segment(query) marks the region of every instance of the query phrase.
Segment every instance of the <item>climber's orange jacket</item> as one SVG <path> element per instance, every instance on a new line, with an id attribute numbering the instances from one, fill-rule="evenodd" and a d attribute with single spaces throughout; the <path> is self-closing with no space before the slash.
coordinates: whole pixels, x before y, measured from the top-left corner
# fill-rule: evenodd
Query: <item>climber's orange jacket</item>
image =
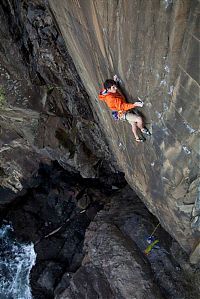
<path id="1" fill-rule="evenodd" d="M 107 106 L 112 110 L 117 111 L 126 111 L 130 109 L 135 108 L 135 106 L 134 104 L 126 103 L 125 100 L 124 96 L 118 92 L 114 93 L 110 93 L 105 90 L 101 90 L 99 95 L 99 99 L 105 102 L 106 102 Z"/>

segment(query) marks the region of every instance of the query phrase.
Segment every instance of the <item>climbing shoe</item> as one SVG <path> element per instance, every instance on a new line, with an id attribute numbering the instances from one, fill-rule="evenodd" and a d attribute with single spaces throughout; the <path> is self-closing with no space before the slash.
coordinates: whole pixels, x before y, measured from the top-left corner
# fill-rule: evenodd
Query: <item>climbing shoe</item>
<path id="1" fill-rule="evenodd" d="M 145 139 L 140 137 L 139 137 L 135 139 L 137 141 L 135 142 L 141 143 L 145 141 Z"/>
<path id="2" fill-rule="evenodd" d="M 150 131 L 146 128 L 145 128 L 141 129 L 141 131 L 142 133 L 150 136 L 151 135 Z"/>

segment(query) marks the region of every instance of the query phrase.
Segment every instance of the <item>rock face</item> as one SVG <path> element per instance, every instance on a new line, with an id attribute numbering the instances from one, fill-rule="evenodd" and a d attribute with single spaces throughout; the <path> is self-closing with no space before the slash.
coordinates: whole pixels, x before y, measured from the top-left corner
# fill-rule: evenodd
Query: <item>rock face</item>
<path id="1" fill-rule="evenodd" d="M 87 298 L 118 298 L 122 299 L 133 298 L 141 299 L 142 298 L 166 298 L 175 299 L 179 298 L 186 299 L 199 298 L 199 293 L 198 286 L 195 291 L 195 284 L 198 285 L 198 272 L 189 278 L 189 270 L 186 276 L 170 253 L 171 241 L 168 235 L 159 228 L 156 233 L 160 241 L 160 246 L 145 257 L 142 253 L 147 246 L 146 237 L 152 232 L 153 226 L 153 217 L 129 187 L 112 197 L 110 204 L 103 210 L 99 212 L 87 230 L 85 241 L 85 249 L 86 255 L 81 266 L 73 276 L 67 289 L 63 292 L 56 295 L 56 299 Z M 181 252 L 180 248 L 175 241 L 173 247 L 177 246 L 176 251 Z"/>
<path id="2" fill-rule="evenodd" d="M 32 178 L 37 171 L 40 163 L 48 163 L 53 160 L 57 160 L 61 166 L 75 173 L 79 173 L 84 177 L 97 177 L 101 171 L 102 167 L 107 170 L 112 168 L 111 164 L 103 161 L 112 160 L 108 146 L 101 129 L 97 124 L 97 115 L 92 111 L 88 95 L 85 90 L 71 58 L 67 52 L 63 41 L 43 1 L 7 1 L 1 1 L 0 10 L 0 68 L 1 72 L 0 83 L 0 183 L 0 207 L 11 202 L 17 196 L 25 192 L 28 187 L 35 186 Z"/>
<path id="3" fill-rule="evenodd" d="M 197 196 L 198 168 L 198 146 L 196 137 L 198 132 L 198 86 L 197 64 L 193 63 L 198 51 L 197 19 L 198 1 L 99 1 L 95 0 L 81 1 L 37 1 L 2 0 L 0 4 L 0 147 L 0 207 L 7 219 L 13 222 L 16 232 L 21 239 L 34 241 L 37 254 L 37 266 L 33 269 L 31 280 L 34 298 L 48 298 L 85 298 L 131 298 L 133 293 L 136 298 L 198 298 L 195 292 L 199 293 L 199 281 L 193 275 L 195 288 L 190 292 L 191 285 L 167 250 L 171 249 L 184 255 L 177 243 L 172 241 L 168 235 L 160 235 L 161 248 L 146 258 L 142 253 L 147 245 L 145 241 L 157 223 L 130 189 L 124 189 L 124 196 L 119 193 L 96 218 L 87 231 L 85 245 L 86 255 L 79 270 L 83 255 L 82 247 L 86 229 L 95 215 L 109 200 L 111 194 L 124 185 L 123 175 L 118 172 L 118 165 L 125 174 L 128 182 L 137 192 L 151 211 L 158 217 L 161 223 L 179 242 L 186 252 L 191 252 L 191 262 L 196 263 L 199 258 L 199 200 Z M 143 97 L 145 102 L 143 112 L 147 125 L 154 134 L 143 144 L 135 144 L 129 125 L 125 123 L 114 123 L 107 108 L 97 100 L 97 93 L 103 80 L 116 73 L 122 78 L 122 88 L 130 102 L 137 96 Z M 193 271 L 186 261 L 182 269 Z M 96 182 L 87 178 L 99 178 Z M 65 43 L 71 55 L 66 50 Z"/>
<path id="4" fill-rule="evenodd" d="M 98 116 L 102 127 L 106 135 L 113 154 L 125 175 L 128 182 L 134 188 L 150 210 L 157 216 L 160 222 L 176 239 L 189 254 L 199 242 L 199 199 L 197 193 L 199 170 L 199 144 L 197 139 L 199 130 L 199 68 L 198 64 L 199 46 L 198 23 L 199 1 L 112 1 L 102 0 L 75 1 L 49 0 L 50 7 L 78 71 L 90 96 L 91 105 Z M 145 144 L 135 144 L 129 124 L 123 123 L 114 123 L 107 107 L 97 99 L 97 95 L 103 81 L 108 77 L 112 77 L 116 72 L 122 80 L 122 86 L 130 103 L 138 96 L 144 99 L 145 104 L 142 112 L 145 117 L 147 126 L 152 133 L 152 137 L 147 139 Z"/>
<path id="5" fill-rule="evenodd" d="M 103 224 L 97 231 L 97 236 L 91 240 L 89 255 L 90 264 L 87 264 L 76 273 L 73 277 L 73 284 L 70 289 L 65 292 L 61 298 L 75 298 L 75 293 L 78 298 L 86 298 L 86 293 L 89 298 L 107 298 L 105 299 L 114 298 L 132 298 L 133 295 L 136 298 L 144 298 L 159 299 L 163 298 L 158 290 L 153 283 L 151 277 L 150 270 L 140 256 L 136 253 L 136 249 L 132 252 L 128 247 L 127 240 L 123 238 L 119 230 L 114 225 Z"/>

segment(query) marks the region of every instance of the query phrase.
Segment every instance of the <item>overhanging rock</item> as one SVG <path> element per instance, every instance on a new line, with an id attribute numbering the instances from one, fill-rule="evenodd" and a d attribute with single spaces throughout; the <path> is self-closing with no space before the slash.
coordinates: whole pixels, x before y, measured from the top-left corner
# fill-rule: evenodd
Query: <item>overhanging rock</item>
<path id="1" fill-rule="evenodd" d="M 199 68 L 197 64 L 199 53 L 198 18 L 199 5 L 198 1 L 110 1 L 105 0 L 101 1 L 90 0 L 86 1 L 75 1 L 49 0 L 51 10 L 56 19 L 61 32 L 78 71 L 92 100 L 92 104 L 98 115 L 102 126 L 106 134 L 113 152 L 130 185 L 135 189 L 152 213 L 156 215 L 161 223 L 169 233 L 175 237 L 184 249 L 190 253 L 199 241 L 199 226 L 192 226 L 192 212 L 194 213 L 197 192 L 199 169 L 199 145 L 197 137 L 199 126 L 198 112 L 199 106 Z M 127 123 L 114 123 L 106 106 L 97 99 L 97 94 L 102 82 L 108 77 L 112 77 L 116 73 L 120 76 L 129 102 L 138 96 L 144 99 L 145 105 L 142 111 L 146 118 L 147 127 L 152 131 L 152 136 L 143 144 L 135 144 L 130 127 Z"/>

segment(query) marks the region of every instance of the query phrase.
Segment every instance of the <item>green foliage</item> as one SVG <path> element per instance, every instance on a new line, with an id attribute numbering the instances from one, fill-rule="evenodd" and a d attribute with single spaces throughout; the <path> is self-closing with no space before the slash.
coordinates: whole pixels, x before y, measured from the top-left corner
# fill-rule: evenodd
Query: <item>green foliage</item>
<path id="1" fill-rule="evenodd" d="M 0 107 L 2 107 L 6 105 L 6 100 L 4 88 L 1 86 L 0 87 Z"/>

